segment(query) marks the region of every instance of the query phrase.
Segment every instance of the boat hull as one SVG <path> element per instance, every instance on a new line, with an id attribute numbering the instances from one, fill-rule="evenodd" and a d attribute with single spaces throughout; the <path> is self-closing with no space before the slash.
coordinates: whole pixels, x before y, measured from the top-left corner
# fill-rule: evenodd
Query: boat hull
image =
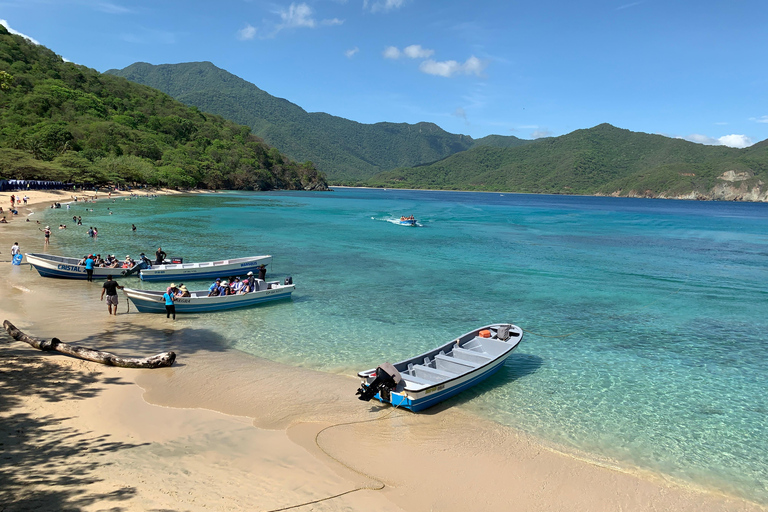
<path id="1" fill-rule="evenodd" d="M 219 311 L 256 306 L 261 303 L 287 299 L 291 298 L 292 293 L 295 289 L 294 285 L 281 285 L 276 288 L 252 292 L 241 295 L 231 295 L 220 297 L 211 297 L 203 296 L 208 292 L 193 292 L 198 297 L 177 297 L 174 302 L 176 313 L 198 313 Z M 150 292 L 125 288 L 125 292 L 138 311 L 144 313 L 166 313 L 165 303 L 162 297 L 162 292 Z"/>

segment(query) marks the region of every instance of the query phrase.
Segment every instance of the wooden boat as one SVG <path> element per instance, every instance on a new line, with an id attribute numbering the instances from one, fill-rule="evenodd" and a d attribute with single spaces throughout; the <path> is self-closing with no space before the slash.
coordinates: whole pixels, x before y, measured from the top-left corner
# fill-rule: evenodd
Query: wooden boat
<path id="1" fill-rule="evenodd" d="M 295 289 L 291 279 L 286 279 L 286 284 L 275 281 L 267 282 L 257 279 L 258 290 L 244 294 L 209 297 L 208 290 L 192 291 L 189 297 L 175 297 L 175 313 L 194 313 L 218 311 L 253 306 L 265 302 L 291 298 L 292 293 Z M 125 288 L 124 291 L 136 307 L 139 312 L 160 313 L 165 313 L 165 302 L 163 298 L 164 291 L 153 291 Z"/>
<path id="2" fill-rule="evenodd" d="M 521 342 L 523 335 L 522 329 L 512 324 L 492 324 L 472 331 L 450 342 L 415 357 L 394 364 L 386 363 L 374 369 L 359 372 L 358 376 L 364 379 L 357 393 L 360 399 L 367 401 L 374 397 L 383 402 L 414 411 L 426 409 L 482 381 L 500 369 L 510 354 Z"/>
<path id="3" fill-rule="evenodd" d="M 210 279 L 221 276 L 240 275 L 246 274 L 250 271 L 256 273 L 262 264 L 266 265 L 271 262 L 271 256 L 265 255 L 198 263 L 185 263 L 154 265 L 150 263 L 141 261 L 134 267 L 130 269 L 122 268 L 94 267 L 93 279 L 103 279 L 110 275 L 117 277 L 130 275 L 137 273 L 142 280 L 151 281 L 167 280 L 174 281 L 201 279 Z M 87 279 L 85 265 L 78 265 L 80 259 L 64 257 L 55 255 L 34 253 L 26 255 L 28 262 L 44 277 L 50 277 L 80 279 Z"/>

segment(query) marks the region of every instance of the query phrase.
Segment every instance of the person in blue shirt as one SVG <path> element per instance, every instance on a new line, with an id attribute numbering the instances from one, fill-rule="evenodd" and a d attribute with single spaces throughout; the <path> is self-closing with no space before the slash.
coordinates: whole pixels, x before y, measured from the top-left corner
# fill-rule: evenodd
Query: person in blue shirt
<path id="1" fill-rule="evenodd" d="M 170 318 L 172 314 L 174 321 L 176 316 L 174 300 L 175 292 L 175 287 L 166 291 L 163 295 L 165 302 L 165 307 L 167 315 L 167 318 Z"/>
<path id="2" fill-rule="evenodd" d="M 209 295 L 207 296 L 218 296 L 220 291 L 221 279 L 217 278 L 213 284 L 209 287 Z"/>
<path id="3" fill-rule="evenodd" d="M 93 280 L 93 271 L 95 260 L 93 259 L 93 255 L 89 255 L 87 259 L 85 261 L 85 265 L 87 277 L 87 281 L 92 282 Z"/>

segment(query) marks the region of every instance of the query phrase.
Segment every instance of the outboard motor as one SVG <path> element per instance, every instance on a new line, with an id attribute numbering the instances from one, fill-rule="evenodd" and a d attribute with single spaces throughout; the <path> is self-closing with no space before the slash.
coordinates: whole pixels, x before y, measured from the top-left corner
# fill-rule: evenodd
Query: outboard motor
<path id="1" fill-rule="evenodd" d="M 363 382 L 356 393 L 361 401 L 370 401 L 378 392 L 384 401 L 390 401 L 390 392 L 395 389 L 402 379 L 401 375 L 395 367 L 390 363 L 385 363 L 376 368 L 375 378 L 370 384 Z"/>
<path id="2" fill-rule="evenodd" d="M 284 281 L 284 285 L 292 285 L 292 277 L 290 276 L 288 277 L 286 277 Z"/>
<path id="3" fill-rule="evenodd" d="M 120 273 L 124 276 L 129 276 L 140 271 L 140 270 L 150 267 L 146 260 L 146 257 L 138 262 L 131 268 L 123 271 Z"/>

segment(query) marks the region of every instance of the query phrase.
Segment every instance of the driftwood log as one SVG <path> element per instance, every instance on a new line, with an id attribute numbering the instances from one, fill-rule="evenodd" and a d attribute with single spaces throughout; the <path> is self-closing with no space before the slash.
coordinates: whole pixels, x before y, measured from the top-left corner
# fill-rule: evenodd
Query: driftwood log
<path id="1" fill-rule="evenodd" d="M 10 321 L 4 320 L 3 325 L 10 336 L 16 340 L 25 342 L 38 349 L 45 351 L 57 351 L 78 358 L 111 366 L 130 368 L 153 368 L 170 367 L 174 362 L 177 355 L 173 352 L 165 352 L 146 358 L 138 358 L 124 357 L 109 353 L 78 346 L 69 345 L 62 342 L 57 338 L 53 338 L 49 341 L 34 338 L 17 329 Z"/>

